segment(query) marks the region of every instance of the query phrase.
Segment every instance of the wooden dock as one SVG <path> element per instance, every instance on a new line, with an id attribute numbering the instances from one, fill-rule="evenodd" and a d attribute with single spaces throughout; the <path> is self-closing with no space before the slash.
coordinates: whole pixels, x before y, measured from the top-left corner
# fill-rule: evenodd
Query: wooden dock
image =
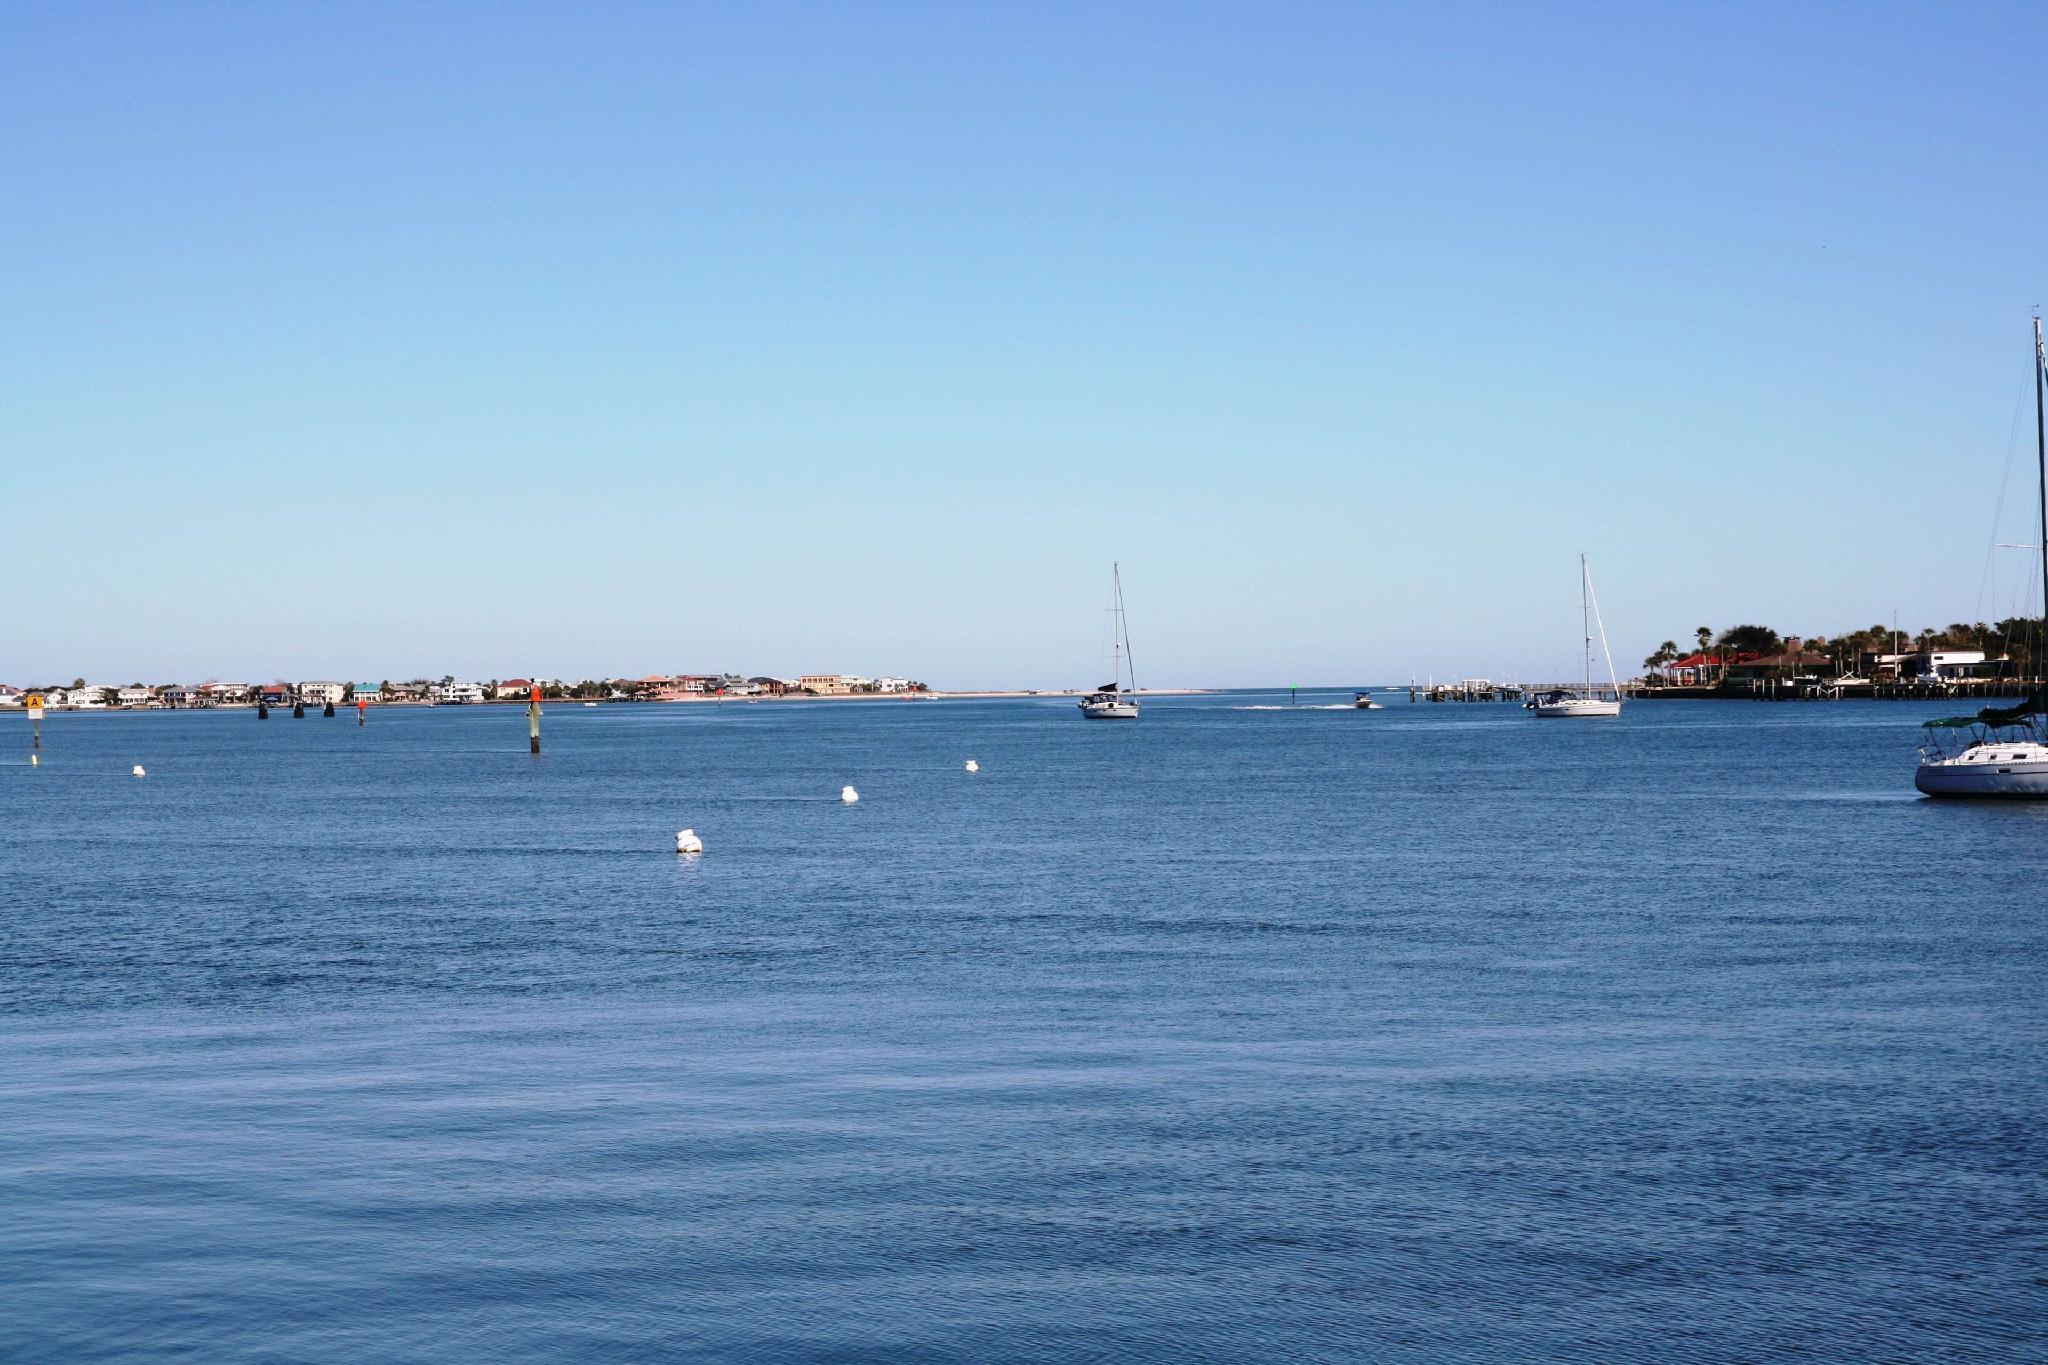
<path id="1" fill-rule="evenodd" d="M 1534 689 L 1517 684 L 1495 683 L 1488 680 L 1473 679 L 1454 683 L 1419 685 L 1411 683 L 1408 691 L 1411 704 L 1420 701 L 1435 703 L 1450 702 L 1470 703 L 1487 702 L 1520 701 Z"/>

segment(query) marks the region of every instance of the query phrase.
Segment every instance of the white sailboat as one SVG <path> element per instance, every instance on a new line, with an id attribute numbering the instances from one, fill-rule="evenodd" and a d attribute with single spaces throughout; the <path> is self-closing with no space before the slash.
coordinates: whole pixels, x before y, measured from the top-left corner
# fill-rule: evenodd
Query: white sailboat
<path id="1" fill-rule="evenodd" d="M 1579 692 L 1557 689 L 1539 696 L 1528 705 L 1541 718 L 1615 717 L 1620 714 L 1622 702 L 1618 683 L 1590 579 L 1586 556 L 1581 554 L 1582 600 L 1582 633 L 1584 649 L 1584 684 Z M 1609 695 L 1596 693 L 1593 682 L 1592 628 L 1598 628 L 1602 653 L 1605 657 L 1610 678 Z"/>
<path id="2" fill-rule="evenodd" d="M 1986 707 L 1975 715 L 1926 721 L 1920 761 L 1915 774 L 1915 787 L 1926 795 L 2048 800 L 2048 708 L 2048 686 L 2042 686 L 2015 707 Z M 2033 318 L 2037 428 L 2037 476 L 2043 535 L 2041 542 L 2044 634 L 2048 634 L 2048 349 L 2044 349 L 2041 317 Z M 2048 651 L 2048 641 L 2037 647 L 2037 660 Z"/>
<path id="3" fill-rule="evenodd" d="M 1137 719 L 1140 712 L 1128 638 L 1120 581 L 1120 566 L 1113 564 L 1113 593 L 1111 611 L 1113 622 L 1112 679 L 1078 702 L 1081 712 L 1086 719 Z"/>

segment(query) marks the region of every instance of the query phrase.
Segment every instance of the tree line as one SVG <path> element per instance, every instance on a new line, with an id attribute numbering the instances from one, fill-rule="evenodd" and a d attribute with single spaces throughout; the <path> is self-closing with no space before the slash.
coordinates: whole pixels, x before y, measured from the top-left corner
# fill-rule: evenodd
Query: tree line
<path id="1" fill-rule="evenodd" d="M 1844 670 L 1853 669 L 1865 654 L 1885 654 L 1946 649 L 1982 651 L 1987 659 L 2010 658 L 2024 675 L 2034 675 L 2036 661 L 2042 656 L 2043 620 L 2037 617 L 2012 617 L 1993 623 L 1954 622 L 1942 628 L 1927 627 L 1911 633 L 1880 624 L 1836 635 L 1800 638 L 1801 651 L 1826 656 Z M 1785 652 L 1789 639 L 1767 625 L 1743 624 L 1717 632 L 1704 625 L 1694 630 L 1694 652 L 1712 657 L 1721 669 L 1745 656 L 1768 656 Z M 1676 640 L 1666 640 L 1642 662 L 1646 669 L 1659 669 L 1685 656 Z"/>

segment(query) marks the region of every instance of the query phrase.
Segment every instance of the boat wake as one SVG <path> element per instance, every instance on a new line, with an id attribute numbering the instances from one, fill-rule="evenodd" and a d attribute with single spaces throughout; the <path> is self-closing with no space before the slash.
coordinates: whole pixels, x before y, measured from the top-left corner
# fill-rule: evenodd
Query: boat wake
<path id="1" fill-rule="evenodd" d="M 1239 705 L 1228 708 L 1237 711 L 1274 711 L 1278 712 L 1299 711 L 1347 711 L 1358 709 L 1352 702 L 1331 704 L 1282 705 Z"/>

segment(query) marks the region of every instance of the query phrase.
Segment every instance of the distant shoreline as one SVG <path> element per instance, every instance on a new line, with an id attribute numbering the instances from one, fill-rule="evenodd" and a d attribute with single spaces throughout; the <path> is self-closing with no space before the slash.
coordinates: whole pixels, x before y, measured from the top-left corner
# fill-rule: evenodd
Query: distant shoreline
<path id="1" fill-rule="evenodd" d="M 659 699 L 601 699 L 566 697 L 543 698 L 543 708 L 564 706 L 627 707 L 671 705 L 842 702 L 900 702 L 991 699 L 1074 698 L 1089 695 L 1092 689 L 927 691 L 911 693 L 786 694 L 750 696 L 725 696 L 709 693 Z M 221 711 L 255 711 L 260 703 L 240 702 L 201 707 L 157 705 L 134 706 L 60 707 L 48 708 L 53 713 L 74 714 Z M 416 699 L 369 702 L 365 709 L 464 709 L 499 706 L 525 707 L 529 699 L 509 696 L 473 702 L 438 702 Z M 1132 694 L 1140 698 L 1213 695 L 1220 689 L 1192 688 L 1146 688 Z M 0 706 L 0 715 L 25 711 L 21 706 Z M 267 703 L 274 710 L 292 709 L 294 702 Z M 337 712 L 355 709 L 355 702 L 335 703 Z M 309 710 L 320 704 L 306 703 Z"/>

